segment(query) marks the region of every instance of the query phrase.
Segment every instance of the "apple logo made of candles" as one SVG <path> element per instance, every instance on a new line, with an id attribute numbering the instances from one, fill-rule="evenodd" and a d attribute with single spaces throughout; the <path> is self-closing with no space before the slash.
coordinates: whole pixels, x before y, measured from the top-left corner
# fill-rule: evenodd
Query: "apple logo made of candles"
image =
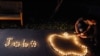
<path id="1" fill-rule="evenodd" d="M 80 42 L 77 36 L 73 34 L 69 34 L 66 32 L 65 32 L 61 34 L 52 34 L 48 36 L 47 40 L 49 45 L 54 52 L 55 53 L 60 56 L 69 56 L 67 55 L 76 56 L 83 56 L 87 55 L 88 51 L 88 48 Z M 71 41 L 71 43 L 72 41 L 75 45 L 80 47 L 82 51 L 80 54 L 80 52 L 76 52 L 72 50 L 70 51 L 66 50 L 66 51 L 61 50 L 63 49 L 58 48 L 58 46 L 55 46 L 57 45 L 53 42 L 55 41 L 54 38 L 55 38 L 58 37 L 62 39 L 66 39 L 66 42 L 69 38 Z M 67 48 L 67 47 L 66 46 L 66 48 Z"/>

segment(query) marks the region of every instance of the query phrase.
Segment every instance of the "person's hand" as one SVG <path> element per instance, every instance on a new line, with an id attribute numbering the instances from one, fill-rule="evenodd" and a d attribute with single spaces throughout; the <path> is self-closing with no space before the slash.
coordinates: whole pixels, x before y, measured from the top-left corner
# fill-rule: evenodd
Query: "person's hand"
<path id="1" fill-rule="evenodd" d="M 84 33 L 80 33 L 81 36 L 86 35 Z"/>
<path id="2" fill-rule="evenodd" d="M 83 38 L 87 38 L 87 36 L 83 33 L 79 33 L 81 34 L 77 34 L 77 36 Z"/>
<path id="3" fill-rule="evenodd" d="M 86 34 L 82 33 L 78 33 L 77 36 L 84 36 Z"/>

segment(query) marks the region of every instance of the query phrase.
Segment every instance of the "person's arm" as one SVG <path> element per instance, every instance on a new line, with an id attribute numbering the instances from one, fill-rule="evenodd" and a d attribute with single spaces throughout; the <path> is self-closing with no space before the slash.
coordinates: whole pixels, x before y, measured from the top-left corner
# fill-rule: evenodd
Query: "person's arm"
<path id="1" fill-rule="evenodd" d="M 75 26 L 75 32 L 78 33 L 79 33 L 78 30 L 78 26 L 79 22 L 84 18 L 80 18 L 76 21 Z"/>

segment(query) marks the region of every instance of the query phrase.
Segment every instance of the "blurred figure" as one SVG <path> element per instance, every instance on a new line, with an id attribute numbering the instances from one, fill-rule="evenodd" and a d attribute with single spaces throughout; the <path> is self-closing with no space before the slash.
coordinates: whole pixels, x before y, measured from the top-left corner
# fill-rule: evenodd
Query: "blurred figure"
<path id="1" fill-rule="evenodd" d="M 76 21 L 75 26 L 75 32 L 77 35 L 79 37 L 84 40 L 82 41 L 87 45 L 89 45 L 87 46 L 91 48 L 89 49 L 94 49 L 94 45 L 95 47 L 97 45 L 96 34 L 96 21 L 93 19 L 87 18 L 89 19 L 84 18 L 80 18 Z M 95 51 L 93 50 L 92 50 L 93 52 Z"/>
<path id="2" fill-rule="evenodd" d="M 96 34 L 95 30 L 96 32 L 96 21 L 92 19 L 86 19 L 80 18 L 76 21 L 75 26 L 75 31 L 78 35 L 79 36 L 86 36 L 82 38 L 87 38 L 88 35 L 92 34 Z M 92 29 L 92 33 L 88 32 Z"/>

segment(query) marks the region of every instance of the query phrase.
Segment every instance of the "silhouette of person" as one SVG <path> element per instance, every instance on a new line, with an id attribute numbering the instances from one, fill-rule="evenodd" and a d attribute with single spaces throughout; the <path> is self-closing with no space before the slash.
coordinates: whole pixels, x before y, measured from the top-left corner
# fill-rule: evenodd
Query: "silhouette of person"
<path id="1" fill-rule="evenodd" d="M 94 19 L 88 18 L 89 19 L 85 18 L 82 17 L 78 19 L 75 24 L 75 32 L 77 35 L 77 36 L 81 38 L 85 44 L 89 46 L 91 50 L 92 49 L 94 49 L 94 45 L 95 47 L 97 43 L 96 36 L 96 29 L 97 31 L 96 26 L 96 21 Z M 92 50 L 92 51 L 93 51 L 94 50 Z"/>

